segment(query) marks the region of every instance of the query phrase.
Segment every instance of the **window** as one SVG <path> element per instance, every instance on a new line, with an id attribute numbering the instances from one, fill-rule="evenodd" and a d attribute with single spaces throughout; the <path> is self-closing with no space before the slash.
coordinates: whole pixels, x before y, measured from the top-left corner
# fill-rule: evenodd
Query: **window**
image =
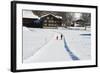
<path id="1" fill-rule="evenodd" d="M 47 20 L 43 21 L 46 22 L 47 22 Z"/>
<path id="2" fill-rule="evenodd" d="M 46 18 L 49 19 L 49 17 Z"/>
<path id="3" fill-rule="evenodd" d="M 53 17 L 50 18 L 53 19 Z"/>

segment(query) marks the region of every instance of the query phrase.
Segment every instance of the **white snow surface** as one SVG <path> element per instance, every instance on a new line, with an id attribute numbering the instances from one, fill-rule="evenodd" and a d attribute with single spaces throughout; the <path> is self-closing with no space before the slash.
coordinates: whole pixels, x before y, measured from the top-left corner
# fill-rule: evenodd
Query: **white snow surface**
<path id="1" fill-rule="evenodd" d="M 23 10 L 23 18 L 40 18 L 36 15 L 32 13 L 34 12 L 28 10 Z"/>
<path id="2" fill-rule="evenodd" d="M 52 39 L 48 44 L 41 48 L 41 49 L 28 59 L 24 61 L 25 63 L 38 62 L 48 62 L 61 61 L 66 61 L 71 60 L 69 55 L 68 54 L 67 52 L 66 54 L 66 50 L 64 48 L 64 44 L 62 40 L 56 40 L 54 36 Z"/>
<path id="3" fill-rule="evenodd" d="M 64 37 L 65 38 L 68 48 L 75 56 L 79 58 L 79 60 L 87 60 L 91 59 L 91 37 L 90 33 L 91 34 L 89 30 L 75 30 L 62 28 L 58 29 L 45 29 L 35 28 L 31 28 L 23 27 L 23 61 L 24 63 L 41 62 L 45 62 L 62 61 L 73 61 L 73 60 L 69 53 L 64 46 L 65 45 L 64 41 Z M 63 34 L 64 36 L 63 40 L 61 40 L 60 35 Z M 56 39 L 57 35 L 59 37 L 58 40 Z"/>
<path id="4" fill-rule="evenodd" d="M 54 36 L 54 33 L 52 32 L 48 32 L 41 29 L 35 29 L 24 27 L 23 28 L 23 59 L 26 59 L 34 54 L 35 54 L 36 50 L 37 51 L 42 47 L 48 43 L 50 39 Z M 46 34 L 46 32 L 47 32 L 47 33 Z"/>
<path id="5" fill-rule="evenodd" d="M 63 30 L 65 31 L 57 30 L 59 32 L 63 33 L 63 35 L 64 35 L 68 46 L 71 51 L 81 60 L 87 60 L 91 59 L 91 36 L 87 34 L 91 34 L 90 31 L 86 30 L 88 31 L 82 30 L 65 30 L 67 31 Z"/>

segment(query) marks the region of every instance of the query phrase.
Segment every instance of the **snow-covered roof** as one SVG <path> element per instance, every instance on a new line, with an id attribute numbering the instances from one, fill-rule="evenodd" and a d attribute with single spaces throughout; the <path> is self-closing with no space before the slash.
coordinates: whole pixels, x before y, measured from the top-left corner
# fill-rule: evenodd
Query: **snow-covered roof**
<path id="1" fill-rule="evenodd" d="M 49 13 L 51 14 L 48 14 L 41 16 L 41 18 L 46 16 L 51 15 L 57 18 L 62 19 L 62 17 L 61 16 L 57 16 L 53 14 Z"/>
<path id="2" fill-rule="evenodd" d="M 60 16 L 56 16 L 54 17 L 62 19 L 62 17 Z"/>
<path id="3" fill-rule="evenodd" d="M 39 17 L 33 13 L 33 12 L 28 10 L 24 10 L 23 13 L 23 18 L 35 18 L 39 19 Z"/>
<path id="4" fill-rule="evenodd" d="M 84 19 L 77 19 L 73 20 L 74 22 L 79 21 L 84 21 Z"/>

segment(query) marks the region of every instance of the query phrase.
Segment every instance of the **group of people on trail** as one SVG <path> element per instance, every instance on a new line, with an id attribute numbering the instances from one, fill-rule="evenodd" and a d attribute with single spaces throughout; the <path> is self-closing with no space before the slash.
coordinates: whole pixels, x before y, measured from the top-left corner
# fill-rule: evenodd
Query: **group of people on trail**
<path id="1" fill-rule="evenodd" d="M 60 36 L 60 37 L 62 41 L 63 36 L 62 33 Z M 57 34 L 56 39 L 57 41 L 59 37 L 59 36 Z"/>

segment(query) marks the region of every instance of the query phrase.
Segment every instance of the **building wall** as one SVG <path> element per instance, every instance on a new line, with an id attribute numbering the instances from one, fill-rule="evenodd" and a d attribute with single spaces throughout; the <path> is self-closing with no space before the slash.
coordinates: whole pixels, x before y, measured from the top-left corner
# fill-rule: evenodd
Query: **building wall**
<path id="1" fill-rule="evenodd" d="M 51 15 L 46 15 L 48 16 L 45 16 L 39 19 L 31 18 L 23 18 L 23 26 L 36 28 L 51 27 L 55 27 L 62 26 L 62 19 L 58 18 L 55 17 Z"/>
<path id="2" fill-rule="evenodd" d="M 43 23 L 43 27 L 54 27 L 61 26 L 62 22 L 62 20 L 55 17 L 51 15 L 49 15 L 41 18 L 44 20 Z"/>

